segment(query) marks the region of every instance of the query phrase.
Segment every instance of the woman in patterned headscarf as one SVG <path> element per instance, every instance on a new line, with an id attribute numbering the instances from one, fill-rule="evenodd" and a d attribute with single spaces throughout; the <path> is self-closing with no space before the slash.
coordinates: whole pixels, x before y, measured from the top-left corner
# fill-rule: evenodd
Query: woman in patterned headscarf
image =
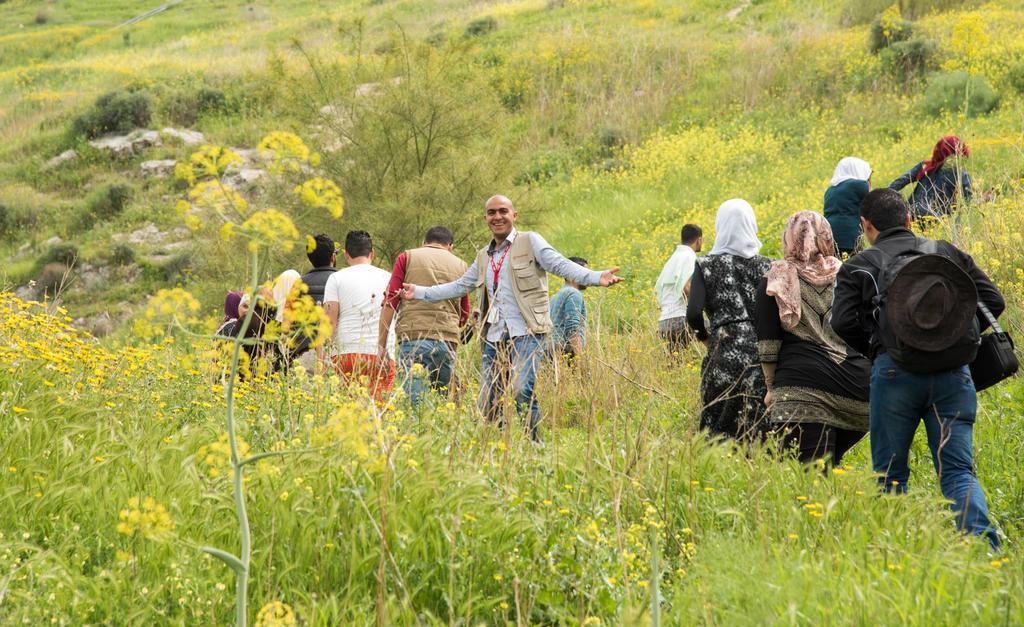
<path id="1" fill-rule="evenodd" d="M 762 244 L 757 237 L 757 223 L 752 207 L 743 199 L 731 199 L 720 206 L 716 217 L 714 246 L 708 256 L 701 260 L 691 279 L 691 290 L 687 306 L 687 321 L 698 339 L 706 343 L 707 352 L 702 364 L 701 386 L 702 408 L 700 426 L 712 433 L 744 440 L 759 440 L 765 432 L 763 399 L 766 391 L 762 371 L 758 365 L 757 340 L 754 325 L 754 305 L 756 286 L 768 269 L 771 260 L 758 254 Z M 706 312 L 710 328 L 706 328 L 704 318 Z"/>
<path id="2" fill-rule="evenodd" d="M 936 217 L 949 214 L 962 198 L 965 202 L 970 200 L 972 193 L 970 176 L 963 167 L 963 160 L 971 156 L 967 146 L 958 136 L 948 135 L 941 138 L 934 147 L 931 159 L 919 163 L 890 184 L 889 188 L 899 191 L 912 182 L 916 183 L 909 201 L 914 217 L 919 218 L 929 216 Z"/>
<path id="3" fill-rule="evenodd" d="M 838 466 L 844 453 L 863 437 L 868 427 L 868 394 L 870 362 L 842 341 L 831 327 L 831 308 L 837 273 L 841 264 L 836 256 L 831 227 L 824 217 L 812 211 L 801 211 L 788 219 L 783 236 L 784 260 L 774 261 L 757 289 L 756 312 L 757 347 L 768 390 L 766 397 L 769 421 L 782 431 L 784 447 L 794 447 L 800 460 L 806 462 L 822 459 Z"/>

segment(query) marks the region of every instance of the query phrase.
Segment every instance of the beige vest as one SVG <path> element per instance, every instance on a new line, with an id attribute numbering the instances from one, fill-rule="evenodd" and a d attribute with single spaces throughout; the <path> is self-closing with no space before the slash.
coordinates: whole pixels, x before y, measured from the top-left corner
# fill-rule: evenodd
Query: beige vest
<path id="1" fill-rule="evenodd" d="M 399 342 L 423 339 L 430 339 L 458 343 L 460 333 L 460 299 L 452 299 L 436 303 L 429 303 L 423 300 L 414 300 L 404 301 L 399 310 L 396 326 L 396 335 Z M 429 245 L 407 251 L 405 282 L 416 285 L 431 286 L 450 282 L 462 276 L 467 270 L 466 263 L 450 252 L 440 247 Z"/>
<path id="2" fill-rule="evenodd" d="M 522 231 L 517 234 L 505 263 L 510 263 L 509 274 L 512 288 L 518 307 L 530 333 L 536 335 L 549 333 L 553 327 L 550 314 L 547 273 L 539 264 L 535 257 L 529 232 Z M 481 340 L 485 337 L 487 316 L 490 305 L 485 280 L 493 280 L 486 246 L 478 252 L 476 261 L 478 272 L 477 286 L 481 325 L 480 334 Z"/>

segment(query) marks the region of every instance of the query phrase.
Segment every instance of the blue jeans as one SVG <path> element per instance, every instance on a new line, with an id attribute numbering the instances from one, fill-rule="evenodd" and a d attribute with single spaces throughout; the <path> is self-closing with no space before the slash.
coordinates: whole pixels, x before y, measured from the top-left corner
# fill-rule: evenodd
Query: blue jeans
<path id="1" fill-rule="evenodd" d="M 998 548 L 999 542 L 994 524 L 989 519 L 985 495 L 974 471 L 973 460 L 973 430 L 977 406 L 976 391 L 967 366 L 948 371 L 928 374 L 912 373 L 897 365 L 887 353 L 881 353 L 873 363 L 870 385 L 870 437 L 873 467 L 886 492 L 906 493 L 910 472 L 908 462 L 909 452 L 918 424 L 924 420 L 928 443 L 943 495 L 952 501 L 959 529 L 986 537 L 993 548 Z"/>
<path id="2" fill-rule="evenodd" d="M 421 402 L 426 385 L 435 391 L 450 389 L 452 383 L 454 355 L 450 346 L 445 341 L 430 339 L 406 341 L 399 343 L 398 364 L 403 380 L 403 388 L 414 408 Z M 423 372 L 414 372 L 413 367 L 418 364 L 423 367 Z"/>
<path id="3" fill-rule="evenodd" d="M 540 419 L 540 408 L 534 393 L 537 370 L 545 353 L 545 336 L 530 334 L 498 342 L 483 341 L 481 383 L 479 402 L 482 411 L 489 420 L 496 421 L 503 427 L 502 404 L 503 397 L 510 392 L 514 397 L 518 414 L 522 416 L 529 411 L 529 432 L 532 439 L 538 440 L 537 430 Z"/>

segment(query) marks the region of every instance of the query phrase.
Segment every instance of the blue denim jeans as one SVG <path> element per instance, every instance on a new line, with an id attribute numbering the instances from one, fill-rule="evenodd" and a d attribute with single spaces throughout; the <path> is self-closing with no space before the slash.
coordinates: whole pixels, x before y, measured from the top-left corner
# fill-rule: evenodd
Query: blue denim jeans
<path id="1" fill-rule="evenodd" d="M 445 341 L 430 339 L 404 341 L 400 343 L 398 353 L 398 364 L 403 383 L 403 389 L 414 407 L 418 406 L 428 385 L 432 390 L 450 389 L 452 383 L 454 355 L 450 346 Z M 418 364 L 423 367 L 423 371 L 414 371 L 414 366 Z"/>
<path id="2" fill-rule="evenodd" d="M 502 404 L 503 397 L 509 393 L 514 397 L 518 415 L 529 413 L 528 429 L 532 439 L 538 440 L 537 430 L 540 419 L 540 408 L 534 393 L 537 370 L 544 356 L 546 344 L 545 336 L 530 334 L 498 342 L 483 341 L 481 383 L 479 402 L 482 411 L 489 420 L 496 421 L 503 427 Z"/>
<path id="3" fill-rule="evenodd" d="M 976 391 L 967 366 L 949 371 L 929 374 L 912 373 L 897 365 L 887 353 L 882 353 L 874 360 L 870 383 L 870 436 L 873 468 L 886 492 L 906 493 L 910 472 L 908 462 L 910 448 L 919 422 L 924 421 L 929 446 L 943 495 L 952 501 L 958 527 L 967 532 L 985 536 L 993 548 L 998 548 L 999 542 L 995 527 L 989 518 L 985 495 L 974 471 L 973 458 L 973 430 L 977 406 Z"/>

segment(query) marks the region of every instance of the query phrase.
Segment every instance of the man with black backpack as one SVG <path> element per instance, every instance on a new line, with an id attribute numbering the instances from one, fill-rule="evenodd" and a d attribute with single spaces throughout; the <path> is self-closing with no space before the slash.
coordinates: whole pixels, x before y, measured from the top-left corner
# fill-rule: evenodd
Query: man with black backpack
<path id="1" fill-rule="evenodd" d="M 861 219 L 865 235 L 873 247 L 851 258 L 838 273 L 831 318 L 833 329 L 851 346 L 873 360 L 870 388 L 870 436 L 873 468 L 886 492 L 906 493 L 909 476 L 909 451 L 919 422 L 923 421 L 943 495 L 953 501 L 959 529 L 986 537 L 993 548 L 999 548 L 998 534 L 988 516 L 985 496 L 973 468 L 973 428 L 978 404 L 969 366 L 977 354 L 981 332 L 989 324 L 984 307 L 996 318 L 1006 306 L 1000 292 L 969 255 L 947 242 L 917 237 L 910 229 L 911 219 L 908 205 L 899 193 L 884 188 L 871 191 L 861 203 Z"/>

